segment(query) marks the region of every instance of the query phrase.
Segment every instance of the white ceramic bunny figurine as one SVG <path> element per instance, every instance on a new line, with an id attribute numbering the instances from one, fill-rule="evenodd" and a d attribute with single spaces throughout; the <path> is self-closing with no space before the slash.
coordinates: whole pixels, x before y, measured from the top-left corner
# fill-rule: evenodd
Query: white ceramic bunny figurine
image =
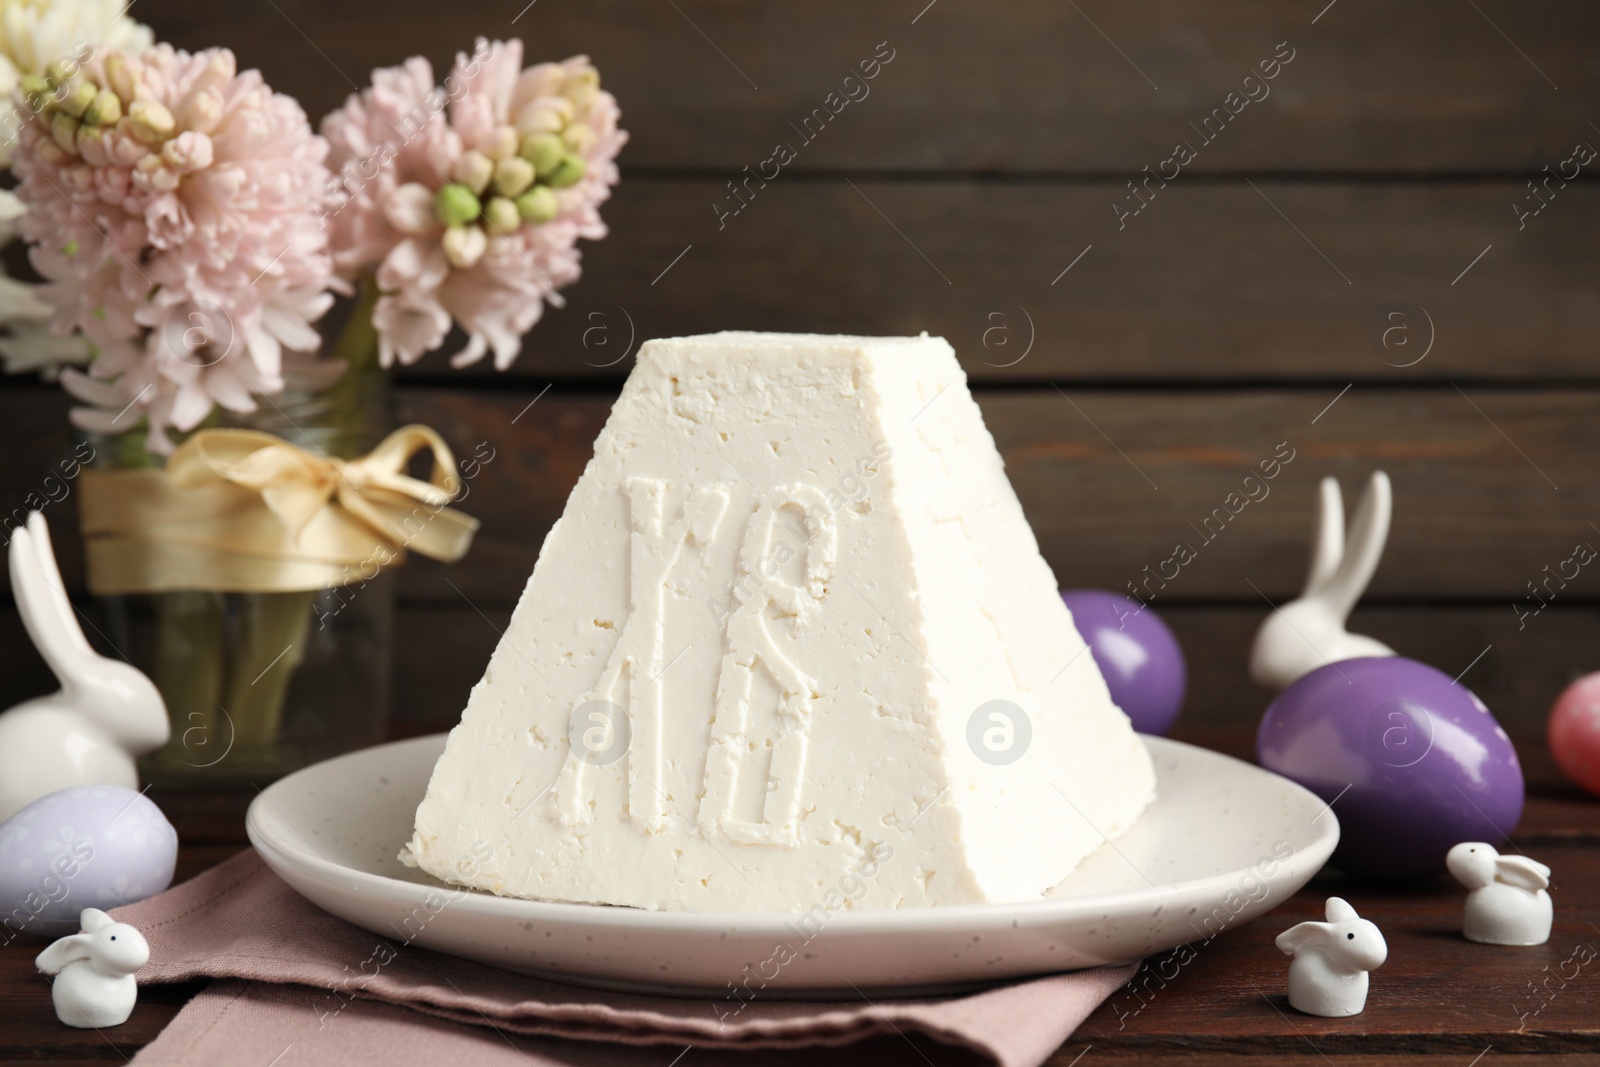
<path id="1" fill-rule="evenodd" d="M 1275 943 L 1280 950 L 1292 956 L 1288 979 L 1288 996 L 1291 1007 L 1307 1014 L 1325 1017 L 1341 1017 L 1359 1014 L 1364 1007 L 1369 985 L 1368 972 L 1384 964 L 1388 952 L 1385 940 L 1375 924 L 1359 917 L 1355 909 L 1340 897 L 1328 897 L 1326 904 L 1326 922 L 1306 921 L 1280 934 Z"/>
<path id="2" fill-rule="evenodd" d="M 106 912 L 89 907 L 81 912 L 80 923 L 82 932 L 56 940 L 36 958 L 36 967 L 43 973 L 56 976 L 52 985 L 52 1000 L 59 1020 L 69 1026 L 84 1028 L 105 1028 L 126 1022 L 137 1000 L 137 985 L 133 974 L 149 961 L 149 944 L 135 927 L 114 921 Z"/>
<path id="3" fill-rule="evenodd" d="M 1463 842 L 1453 847 L 1446 856 L 1448 870 L 1459 882 L 1470 890 L 1465 903 L 1463 934 L 1468 940 L 1486 944 L 1528 946 L 1543 944 L 1549 939 L 1553 921 L 1553 905 L 1548 892 L 1550 867 L 1524 856 L 1501 856 L 1493 846 L 1482 842 Z"/>
<path id="4" fill-rule="evenodd" d="M 34 799 L 79 784 L 112 784 L 138 789 L 138 777 L 134 757 L 163 746 L 171 732 L 161 693 L 147 677 L 131 665 L 96 654 L 85 639 L 63 586 L 43 516 L 35 511 L 26 526 L 13 532 L 9 547 L 10 578 L 14 596 L 28 634 L 61 684 L 60 692 L 19 704 L 0 716 L 0 822 Z"/>
<path id="5" fill-rule="evenodd" d="M 1343 503 L 1339 486 L 1333 478 L 1325 478 L 1320 485 L 1320 505 L 1308 580 L 1300 597 L 1275 609 L 1258 630 L 1250 656 L 1250 675 L 1257 684 L 1276 690 L 1285 688 L 1301 676 L 1329 663 L 1352 658 L 1395 656 L 1394 650 L 1374 639 L 1346 632 L 1346 620 L 1376 570 L 1386 542 L 1392 514 L 1392 492 L 1387 474 L 1376 471 L 1360 501 L 1350 531 L 1348 552 L 1346 546 Z"/>

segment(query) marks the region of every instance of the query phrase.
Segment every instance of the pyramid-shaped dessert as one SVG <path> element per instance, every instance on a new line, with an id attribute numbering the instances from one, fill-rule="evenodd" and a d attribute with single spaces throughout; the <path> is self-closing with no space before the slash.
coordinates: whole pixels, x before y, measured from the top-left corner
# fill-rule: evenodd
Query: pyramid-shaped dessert
<path id="1" fill-rule="evenodd" d="M 1036 899 L 1138 816 L 1155 791 L 1151 760 L 1109 692 L 1059 596 L 950 346 L 941 339 L 728 333 L 647 342 L 560 520 L 551 530 L 512 619 L 435 768 L 404 858 L 446 881 L 517 897 L 698 911 L 913 906 Z"/>

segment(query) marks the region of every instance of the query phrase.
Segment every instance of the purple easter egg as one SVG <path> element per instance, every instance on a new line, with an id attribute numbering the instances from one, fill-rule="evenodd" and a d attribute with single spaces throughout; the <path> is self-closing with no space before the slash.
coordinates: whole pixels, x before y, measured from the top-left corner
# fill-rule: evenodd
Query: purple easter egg
<path id="1" fill-rule="evenodd" d="M 32 801 L 0 825 L 0 913 L 8 929 L 55 938 L 78 931 L 81 910 L 91 906 L 104 910 L 141 900 L 164 890 L 173 880 L 178 844 L 176 831 L 157 805 L 142 793 L 117 785 L 75 785 Z"/>
<path id="2" fill-rule="evenodd" d="M 1265 713 L 1258 732 L 1257 753 L 1261 765 L 1312 790 L 1332 805 L 1342 832 L 1331 863 L 1351 873 L 1379 880 L 1408 880 L 1444 872 L 1447 850 L 1461 841 L 1503 842 L 1516 827 L 1524 802 L 1524 782 L 1516 752 L 1507 734 L 1474 694 L 1431 666 L 1397 656 L 1340 660 L 1306 674 L 1282 692 Z"/>
<path id="3" fill-rule="evenodd" d="M 1061 595 L 1105 679 L 1114 702 L 1128 715 L 1135 729 L 1141 733 L 1163 735 L 1170 729 L 1182 706 L 1186 690 L 1187 672 L 1182 650 L 1170 629 L 1149 606 L 1115 593 L 1100 590 L 1080 589 L 1063 591 Z"/>

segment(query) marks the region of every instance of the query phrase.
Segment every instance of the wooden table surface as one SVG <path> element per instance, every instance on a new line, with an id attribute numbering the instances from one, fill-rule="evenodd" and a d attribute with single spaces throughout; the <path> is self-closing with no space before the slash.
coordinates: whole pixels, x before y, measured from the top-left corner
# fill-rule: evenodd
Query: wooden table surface
<path id="1" fill-rule="evenodd" d="M 1472 945 L 1458 933 L 1463 892 L 1448 879 L 1406 888 L 1370 886 L 1328 870 L 1270 915 L 1221 934 L 1212 942 L 1149 959 L 1134 980 L 1106 1001 L 1049 1062 L 1055 1067 L 1096 1064 L 1160 1061 L 1196 1067 L 1268 1064 L 1291 1058 L 1325 1059 L 1343 1065 L 1459 1064 L 1491 1067 L 1517 1055 L 1565 1065 L 1600 1064 L 1600 802 L 1559 781 L 1536 752 L 1529 761 L 1530 795 L 1514 844 L 1553 868 L 1555 926 L 1548 944 L 1528 949 Z M 0 954 L 0 1062 L 121 1063 L 154 1038 L 204 983 L 145 987 L 130 1022 L 103 1034 L 64 1028 L 54 1018 L 48 983 L 31 964 L 41 944 L 19 940 Z M 1285 999 L 1286 958 L 1272 946 L 1275 935 L 1298 921 L 1320 917 L 1325 896 L 1343 895 L 1380 926 L 1390 947 L 1387 963 L 1374 973 L 1366 1012 L 1348 1020 L 1317 1019 L 1290 1010 Z M 189 794 L 157 798 L 180 829 L 179 880 L 186 879 L 244 848 L 242 815 L 248 798 L 237 794 Z M 1176 736 L 1244 756 L 1250 741 L 1242 732 L 1190 731 Z M 919 1042 L 934 1064 L 968 1062 L 946 1047 Z"/>

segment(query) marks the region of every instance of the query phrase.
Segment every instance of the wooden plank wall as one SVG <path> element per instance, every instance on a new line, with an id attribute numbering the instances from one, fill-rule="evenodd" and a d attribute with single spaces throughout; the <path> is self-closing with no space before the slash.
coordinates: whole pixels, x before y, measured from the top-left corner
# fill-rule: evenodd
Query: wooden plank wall
<path id="1" fill-rule="evenodd" d="M 1536 616 L 1528 593 L 1584 542 L 1600 545 L 1598 162 L 1564 183 L 1576 145 L 1600 146 L 1600 7 L 1583 0 L 1188 2 L 905 0 L 754 5 L 727 0 L 465 0 L 447 5 L 410 0 L 143 0 L 136 13 L 181 47 L 225 44 L 320 116 L 379 66 L 421 52 L 441 67 L 478 34 L 525 37 L 537 58 L 589 52 L 620 101 L 632 140 L 622 157 L 624 180 L 605 212 L 613 236 L 586 249 L 584 279 L 532 334 L 514 371 L 453 373 L 433 357 L 401 375 L 399 415 L 437 425 L 462 453 L 485 441 L 496 451 L 468 503 L 485 525 L 470 559 L 451 570 L 418 561 L 403 573 L 397 714 L 408 731 L 452 722 L 578 473 L 641 338 L 733 328 L 944 334 L 957 348 L 1045 551 L 1063 584 L 1122 588 L 1171 555 L 1260 461 L 1286 446 L 1295 458 L 1157 597 L 1191 656 L 1190 728 L 1246 726 L 1266 703 L 1242 672 L 1249 636 L 1266 609 L 1299 589 L 1318 478 L 1334 474 L 1351 492 L 1374 467 L 1393 475 L 1398 501 L 1389 552 L 1355 625 L 1463 679 L 1483 695 L 1521 741 L 1536 746 L 1547 704 L 1569 678 L 1600 665 L 1600 576 L 1585 568 Z M 0 390 L 0 505 L 16 507 L 73 448 L 58 394 L 15 380 Z M 9 612 L 0 621 L 8 695 L 48 685 Z M 51 509 L 74 587 L 79 581 L 71 495 Z M 746 180 L 783 142 L 795 157 L 770 181 Z"/>

